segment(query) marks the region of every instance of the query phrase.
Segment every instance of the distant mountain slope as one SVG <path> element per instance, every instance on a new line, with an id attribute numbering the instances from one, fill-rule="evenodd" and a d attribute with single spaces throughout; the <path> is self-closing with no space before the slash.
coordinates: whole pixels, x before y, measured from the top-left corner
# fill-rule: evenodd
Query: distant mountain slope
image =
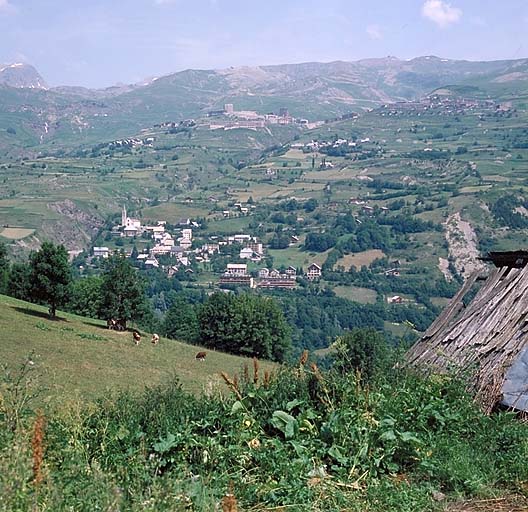
<path id="1" fill-rule="evenodd" d="M 0 136 L 0 147 L 38 145 L 52 140 L 64 145 L 88 143 L 119 137 L 163 121 L 176 121 L 186 117 L 198 117 L 232 102 L 236 109 L 253 109 L 263 113 L 274 111 L 285 105 L 294 116 L 317 120 L 328 119 L 347 112 L 376 107 L 384 103 L 416 99 L 436 89 L 447 87 L 500 101 L 528 94 L 528 59 L 506 61 L 476 62 L 442 59 L 431 55 L 410 60 L 401 60 L 394 57 L 361 60 L 354 62 L 307 63 L 252 67 L 236 67 L 220 70 L 187 70 L 152 80 L 145 84 L 113 87 L 101 90 L 92 90 L 79 87 L 60 87 L 44 92 L 45 83 L 32 66 L 12 65 L 1 68 L 0 91 Z M 22 139 L 4 134 L 8 127 L 25 135 Z"/>
<path id="2" fill-rule="evenodd" d="M 34 67 L 30 65 L 21 63 L 15 63 L 11 64 L 0 64 L 0 84 L 18 88 L 43 89 L 49 88 L 42 77 Z"/>

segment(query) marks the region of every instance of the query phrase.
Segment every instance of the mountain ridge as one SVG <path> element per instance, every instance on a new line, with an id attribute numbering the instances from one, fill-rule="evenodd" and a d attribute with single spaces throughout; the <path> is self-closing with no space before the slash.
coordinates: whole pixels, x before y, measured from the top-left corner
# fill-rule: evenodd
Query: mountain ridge
<path id="1" fill-rule="evenodd" d="M 53 140 L 59 141 L 61 145 L 97 142 L 135 133 L 154 124 L 207 116 L 208 111 L 222 109 L 225 103 L 234 104 L 236 110 L 256 110 L 262 113 L 276 112 L 286 106 L 293 116 L 314 121 L 321 121 L 399 101 L 415 101 L 441 88 L 454 87 L 454 91 L 469 91 L 480 98 L 509 101 L 528 93 L 528 59 L 492 61 L 473 61 L 446 59 L 434 56 L 422 56 L 407 60 L 389 57 L 353 61 L 309 62 L 294 64 L 231 67 L 215 70 L 188 69 L 138 83 L 97 89 L 69 86 L 46 88 L 44 80 L 31 65 L 6 65 L 0 73 L 4 80 L 0 80 L 0 121 L 0 147 L 12 147 L 17 138 L 6 137 L 6 130 L 26 133 L 23 145 L 37 146 Z M 29 73 L 24 80 L 15 76 L 19 72 Z M 10 80 L 4 79 L 7 71 Z"/>
<path id="2" fill-rule="evenodd" d="M 394 56 L 366 58 L 349 61 L 345 60 L 321 61 L 309 61 L 292 63 L 231 66 L 223 68 L 188 68 L 163 74 L 159 76 L 146 78 L 138 82 L 114 84 L 106 87 L 92 88 L 79 85 L 62 84 L 57 86 L 49 87 L 36 68 L 32 65 L 24 63 L 16 63 L 0 64 L 0 83 L 14 87 L 28 87 L 30 86 L 6 84 L 1 75 L 6 71 L 13 73 L 20 71 L 31 71 L 39 75 L 40 85 L 34 87 L 61 91 L 67 90 L 74 91 L 88 91 L 101 93 L 110 92 L 114 94 L 118 91 L 127 92 L 131 89 L 150 86 L 156 81 L 184 73 L 195 72 L 204 72 L 225 75 L 233 71 L 250 70 L 256 71 L 261 70 L 269 72 L 284 70 L 304 70 L 312 68 L 344 68 L 348 69 L 360 67 L 365 68 L 373 68 L 387 66 L 403 68 L 419 64 L 456 65 L 466 65 L 471 67 L 516 65 L 528 63 L 528 58 L 512 59 L 485 60 L 449 59 L 433 55 L 424 55 L 405 60 Z"/>
<path id="3" fill-rule="evenodd" d="M 19 88 L 42 89 L 48 89 L 49 87 L 43 78 L 34 66 L 24 63 L 12 63 L 8 64 L 0 64 L 0 84 L 6 85 L 12 87 Z"/>

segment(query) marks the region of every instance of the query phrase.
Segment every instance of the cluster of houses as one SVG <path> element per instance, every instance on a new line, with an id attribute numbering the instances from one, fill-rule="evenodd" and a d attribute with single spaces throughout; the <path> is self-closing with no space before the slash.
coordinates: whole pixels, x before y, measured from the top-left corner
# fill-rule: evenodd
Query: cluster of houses
<path id="1" fill-rule="evenodd" d="M 109 143 L 108 146 L 111 149 L 126 147 L 132 148 L 141 146 L 145 146 L 152 147 L 155 140 L 155 137 L 148 137 L 144 139 L 134 138 L 128 138 L 116 140 Z"/>
<path id="2" fill-rule="evenodd" d="M 491 109 L 500 110 L 504 107 L 497 105 L 491 100 L 484 100 L 468 99 L 460 97 L 434 94 L 417 101 L 408 101 L 382 105 L 375 112 L 382 116 L 398 117 L 410 114 L 420 116 L 424 114 L 434 113 L 436 115 L 452 116 L 453 115 L 464 115 L 468 113 L 474 113 L 481 110 L 487 110 Z"/>
<path id="3" fill-rule="evenodd" d="M 296 124 L 304 126 L 309 126 L 309 121 L 306 119 L 300 119 L 292 117 L 287 108 L 280 108 L 279 113 L 270 113 L 262 115 L 254 111 L 235 111 L 233 104 L 225 104 L 224 109 L 209 111 L 208 118 L 217 118 L 216 120 L 209 123 L 209 130 L 253 129 L 252 130 L 262 129 L 269 125 L 285 125 Z"/>
<path id="4" fill-rule="evenodd" d="M 258 263 L 264 258 L 265 252 L 263 244 L 257 237 L 242 233 L 226 236 L 228 237 L 211 236 L 209 242 L 193 249 L 193 227 L 200 226 L 189 219 L 180 219 L 178 237 L 168 232 L 165 221 L 159 221 L 154 225 L 142 225 L 140 220 L 127 215 L 126 207 L 123 207 L 121 225 L 112 233 L 125 237 L 133 237 L 147 233 L 151 239 L 155 242 L 148 252 L 144 252 L 137 255 L 137 260 L 143 263 L 145 268 L 160 268 L 159 256 L 170 256 L 175 262 L 164 268 L 170 277 L 183 268 L 188 272 L 192 272 L 191 265 L 192 261 L 199 263 L 207 263 L 215 253 L 221 253 L 221 247 L 236 244 L 241 247 L 237 259 L 247 262 L 241 263 L 229 263 L 220 278 L 220 285 L 228 284 L 253 288 L 274 288 L 291 289 L 296 287 L 297 271 L 294 267 L 290 267 L 283 272 L 273 269 L 261 268 L 256 275 L 251 275 L 248 271 L 249 262 Z M 308 268 L 304 276 L 307 280 L 317 280 L 321 278 L 322 268 L 313 262 Z M 99 258 L 108 258 L 112 251 L 107 247 L 93 247 L 93 256 Z"/>
<path id="5" fill-rule="evenodd" d="M 233 205 L 235 209 L 234 211 L 230 210 L 226 210 L 222 211 L 223 218 L 229 218 L 235 216 L 246 216 L 250 214 L 251 210 L 255 208 L 255 205 L 245 205 L 242 203 L 238 202 Z"/>
<path id="6" fill-rule="evenodd" d="M 199 227 L 199 224 L 193 222 L 189 219 L 182 219 L 178 222 L 181 227 L 180 236 L 176 238 L 166 230 L 166 221 L 158 221 L 156 225 L 142 225 L 140 220 L 127 215 L 126 207 L 123 206 L 121 224 L 118 228 L 111 233 L 126 237 L 135 237 L 144 233 L 148 233 L 155 244 L 148 253 L 142 253 L 137 256 L 137 260 L 141 261 L 146 268 L 156 268 L 160 267 L 157 257 L 163 255 L 167 255 L 175 257 L 177 261 L 176 270 L 181 265 L 188 267 L 190 264 L 189 253 L 192 247 L 193 234 L 192 227 Z M 93 257 L 108 258 L 111 252 L 108 247 L 93 247 Z M 209 248 L 203 249 L 199 252 L 209 253 Z M 170 267 L 173 271 L 175 267 Z M 200 256 L 195 257 L 198 260 Z"/>
<path id="7" fill-rule="evenodd" d="M 282 273 L 278 270 L 274 269 L 262 268 L 259 270 L 256 278 L 248 272 L 248 265 L 245 263 L 228 263 L 224 273 L 220 278 L 219 285 L 225 285 L 246 286 L 250 288 L 260 288 L 291 289 L 295 288 L 298 275 L 296 267 L 290 266 Z M 304 276 L 310 280 L 316 280 L 321 278 L 322 272 L 322 268 L 314 262 L 308 268 Z"/>
<path id="8" fill-rule="evenodd" d="M 289 146 L 293 149 L 299 149 L 305 152 L 317 152 L 323 149 L 328 148 L 332 148 L 337 149 L 345 146 L 347 147 L 354 148 L 361 144 L 370 143 L 371 141 L 370 137 L 366 137 L 358 140 L 352 140 L 341 138 L 339 138 L 333 141 L 323 141 L 313 140 L 307 143 L 294 143 Z"/>
<path id="9" fill-rule="evenodd" d="M 164 128 L 170 130 L 181 128 L 190 128 L 196 126 L 196 120 L 189 118 L 191 119 L 186 119 L 179 122 L 169 121 L 160 123 L 154 125 L 154 128 Z"/>

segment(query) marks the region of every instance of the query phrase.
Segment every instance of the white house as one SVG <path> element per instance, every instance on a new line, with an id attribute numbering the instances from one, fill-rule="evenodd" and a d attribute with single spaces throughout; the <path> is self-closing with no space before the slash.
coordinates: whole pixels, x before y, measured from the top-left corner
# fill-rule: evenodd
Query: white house
<path id="1" fill-rule="evenodd" d="M 179 246 L 173 246 L 170 248 L 170 252 L 172 256 L 181 256 L 185 253 L 185 249 L 183 247 Z"/>
<path id="2" fill-rule="evenodd" d="M 286 269 L 285 274 L 289 277 L 295 279 L 297 274 L 297 271 L 295 267 L 291 266 L 290 266 Z"/>
<path id="3" fill-rule="evenodd" d="M 225 273 L 229 275 L 242 276 L 248 275 L 247 274 L 247 264 L 236 264 L 228 263 L 226 269 Z"/>
<path id="4" fill-rule="evenodd" d="M 269 270 L 267 268 L 263 268 L 259 270 L 258 273 L 259 278 L 263 279 L 268 278 L 269 274 Z"/>
<path id="5" fill-rule="evenodd" d="M 132 225 L 125 227 L 123 231 L 125 236 L 128 237 L 133 237 L 137 235 L 139 230 L 138 229 L 138 228 Z"/>
<path id="6" fill-rule="evenodd" d="M 145 267 L 152 268 L 157 268 L 159 267 L 159 263 L 155 257 L 153 256 L 151 256 L 145 260 L 144 263 Z"/>
<path id="7" fill-rule="evenodd" d="M 245 248 L 241 250 L 239 255 L 240 259 L 252 259 L 254 252 L 251 248 Z"/>
<path id="8" fill-rule="evenodd" d="M 252 237 L 250 235 L 242 234 L 235 234 L 237 235 L 229 236 L 228 239 L 228 244 L 237 243 L 248 243 L 250 242 Z"/>
<path id="9" fill-rule="evenodd" d="M 306 276 L 307 279 L 312 280 L 318 279 L 321 277 L 322 273 L 322 269 L 318 264 L 314 263 L 313 263 L 308 267 L 307 271 Z"/>
<path id="10" fill-rule="evenodd" d="M 107 247 L 94 247 L 93 249 L 93 253 L 94 257 L 100 257 L 105 258 L 105 259 L 109 257 L 109 248 Z"/>
<path id="11" fill-rule="evenodd" d="M 144 229 L 153 233 L 153 235 L 156 234 L 161 234 L 165 232 L 165 226 L 163 225 L 157 225 L 155 226 L 145 226 L 145 228 Z"/>
<path id="12" fill-rule="evenodd" d="M 249 242 L 246 247 L 252 249 L 255 253 L 259 255 L 264 255 L 263 244 L 259 242 Z"/>
<path id="13" fill-rule="evenodd" d="M 181 237 L 182 238 L 178 238 L 179 245 L 185 249 L 190 249 L 192 245 L 192 241 L 191 240 L 187 238 Z"/>
<path id="14" fill-rule="evenodd" d="M 175 245 L 173 237 L 168 233 L 164 233 L 160 239 L 159 238 L 159 243 L 160 245 L 169 246 L 169 247 Z"/>
<path id="15" fill-rule="evenodd" d="M 170 254 L 171 250 L 171 246 L 165 245 L 155 245 L 151 250 L 151 254 L 155 255 L 159 255 Z"/>

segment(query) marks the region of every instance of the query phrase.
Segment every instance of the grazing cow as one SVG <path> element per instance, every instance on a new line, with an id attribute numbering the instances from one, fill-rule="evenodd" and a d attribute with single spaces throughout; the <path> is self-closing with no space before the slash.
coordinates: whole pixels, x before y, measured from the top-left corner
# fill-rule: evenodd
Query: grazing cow
<path id="1" fill-rule="evenodd" d="M 112 319 L 107 320 L 107 328 L 110 330 L 124 331 L 126 328 L 126 320 L 122 319 L 116 319 L 112 318 Z"/>
<path id="2" fill-rule="evenodd" d="M 159 335 L 155 333 L 152 336 L 151 343 L 156 345 L 157 343 L 158 345 L 159 339 Z"/>
<path id="3" fill-rule="evenodd" d="M 133 338 L 136 345 L 139 345 L 141 339 L 141 335 L 140 335 L 139 331 L 135 330 L 133 332 Z"/>
<path id="4" fill-rule="evenodd" d="M 198 352 L 196 355 L 196 359 L 199 361 L 205 361 L 206 356 L 206 352 Z"/>

